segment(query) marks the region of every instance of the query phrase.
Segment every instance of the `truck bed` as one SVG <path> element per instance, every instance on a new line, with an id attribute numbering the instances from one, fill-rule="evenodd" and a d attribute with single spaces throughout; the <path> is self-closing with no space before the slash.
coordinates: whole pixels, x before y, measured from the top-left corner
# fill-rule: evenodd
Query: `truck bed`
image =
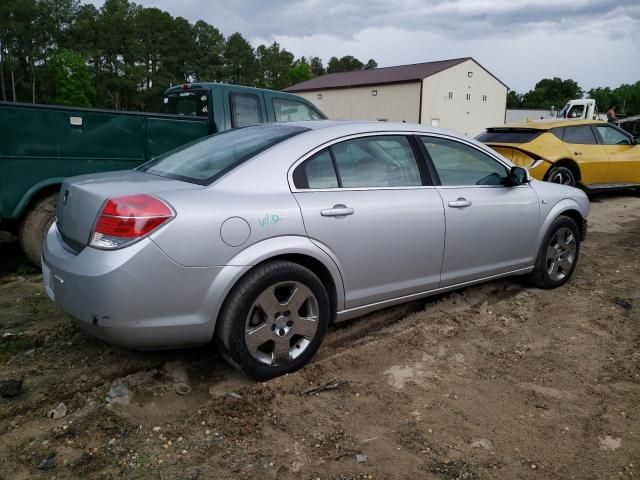
<path id="1" fill-rule="evenodd" d="M 169 150 L 209 134 L 209 123 L 207 118 L 149 113 L 0 102 L 0 218 L 9 219 L 18 217 L 33 193 L 49 185 L 59 185 L 65 177 L 112 170 L 130 169 Z"/>

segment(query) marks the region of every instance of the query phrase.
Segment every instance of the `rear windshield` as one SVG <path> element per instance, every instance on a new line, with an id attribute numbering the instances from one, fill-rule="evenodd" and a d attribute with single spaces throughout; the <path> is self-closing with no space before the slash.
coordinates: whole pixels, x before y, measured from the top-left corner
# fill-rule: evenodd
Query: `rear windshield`
<path id="1" fill-rule="evenodd" d="M 519 144 L 529 142 L 544 132 L 540 130 L 524 129 L 490 129 L 476 137 L 477 140 L 484 143 L 506 143 Z"/>
<path id="2" fill-rule="evenodd" d="M 186 116 L 193 116 L 208 117 L 208 96 L 209 92 L 206 90 L 188 90 L 186 91 L 174 92 L 165 96 L 162 107 L 162 113 Z"/>
<path id="3" fill-rule="evenodd" d="M 208 185 L 224 174 L 263 151 L 291 137 L 308 130 L 304 127 L 283 125 L 261 125 L 231 130 L 200 139 L 163 155 L 140 166 L 138 170 L 161 176 L 203 185 Z"/>

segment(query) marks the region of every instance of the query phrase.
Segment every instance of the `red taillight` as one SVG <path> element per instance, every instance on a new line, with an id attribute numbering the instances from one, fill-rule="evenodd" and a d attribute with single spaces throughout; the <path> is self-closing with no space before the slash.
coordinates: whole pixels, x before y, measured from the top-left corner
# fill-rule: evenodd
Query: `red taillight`
<path id="1" fill-rule="evenodd" d="M 160 200 L 149 195 L 140 194 L 120 197 L 107 200 L 98 217 L 91 240 L 90 245 L 97 248 L 106 249 L 118 249 L 130 244 L 147 235 L 175 216 L 169 206 Z"/>

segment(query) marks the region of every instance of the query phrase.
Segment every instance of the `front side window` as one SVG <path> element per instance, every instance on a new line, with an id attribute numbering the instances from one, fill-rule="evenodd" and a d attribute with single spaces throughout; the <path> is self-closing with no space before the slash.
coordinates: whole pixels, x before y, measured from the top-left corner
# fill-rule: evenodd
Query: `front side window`
<path id="1" fill-rule="evenodd" d="M 261 125 L 233 130 L 203 138 L 163 155 L 140 166 L 138 170 L 161 176 L 203 185 L 207 185 L 234 168 L 269 148 L 291 137 L 309 130 L 303 127 L 286 125 Z"/>
<path id="2" fill-rule="evenodd" d="M 565 127 L 564 130 L 563 140 L 565 143 L 578 144 L 597 144 L 594 134 L 589 125 L 582 125 L 578 126 Z"/>
<path id="3" fill-rule="evenodd" d="M 573 107 L 569 109 L 568 113 L 566 114 L 566 118 L 583 118 L 584 116 L 585 110 L 585 106 L 583 105 L 574 105 Z"/>
<path id="4" fill-rule="evenodd" d="M 601 138 L 604 145 L 630 145 L 631 143 L 629 137 L 616 129 L 612 127 L 604 125 L 595 126 L 596 130 Z"/>
<path id="5" fill-rule="evenodd" d="M 421 186 L 422 182 L 419 169 L 408 139 L 403 136 L 372 136 L 342 142 L 331 147 L 343 188 L 378 187 Z"/>
<path id="6" fill-rule="evenodd" d="M 468 145 L 452 140 L 435 137 L 429 137 L 421 136 L 420 138 L 428 153 L 440 178 L 440 182 L 444 186 L 496 185 L 504 185 L 508 175 L 508 168 L 488 155 Z"/>
<path id="7" fill-rule="evenodd" d="M 322 120 L 321 116 L 310 107 L 303 103 L 295 100 L 280 98 L 273 98 L 273 105 L 276 121 L 279 122 L 305 121 L 310 120 Z"/>
<path id="8" fill-rule="evenodd" d="M 261 105 L 258 96 L 253 94 L 246 94 L 232 93 L 230 96 L 231 107 L 232 125 L 235 128 L 259 124 L 263 122 L 262 117 Z"/>

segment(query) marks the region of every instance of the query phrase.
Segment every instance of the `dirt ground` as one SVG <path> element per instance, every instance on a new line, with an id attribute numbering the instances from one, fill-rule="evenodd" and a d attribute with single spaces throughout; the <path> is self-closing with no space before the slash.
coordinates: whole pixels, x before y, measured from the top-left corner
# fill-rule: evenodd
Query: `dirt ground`
<path id="1" fill-rule="evenodd" d="M 255 383 L 229 369 L 210 348 L 148 353 L 124 351 L 83 334 L 45 296 L 39 274 L 19 255 L 17 243 L 7 237 L 0 245 L 0 379 L 23 379 L 22 393 L 18 397 L 0 399 L 0 479 L 40 478 L 213 479 L 242 478 L 269 479 L 605 479 L 640 478 L 640 197 L 636 194 L 593 196 L 589 236 L 583 247 L 576 274 L 569 284 L 555 291 L 531 290 L 516 279 L 502 280 L 385 311 L 333 327 L 314 361 L 301 371 L 266 383 Z M 62 402 L 67 414 L 55 420 L 47 414 Z"/>

